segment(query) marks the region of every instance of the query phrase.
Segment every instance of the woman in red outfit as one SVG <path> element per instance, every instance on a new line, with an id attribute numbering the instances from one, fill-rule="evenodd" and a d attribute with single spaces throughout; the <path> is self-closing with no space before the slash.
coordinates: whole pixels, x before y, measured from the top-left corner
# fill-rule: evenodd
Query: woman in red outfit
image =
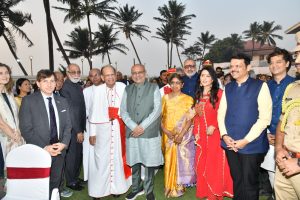
<path id="1" fill-rule="evenodd" d="M 233 184 L 224 150 L 221 148 L 220 141 L 221 143 L 217 119 L 217 113 L 222 94 L 222 90 L 219 89 L 216 73 L 212 67 L 205 67 L 200 72 L 200 84 L 195 97 L 195 109 L 197 114 L 194 119 L 194 131 L 196 147 L 195 163 L 195 167 L 197 178 L 196 193 L 196 197 L 201 198 L 206 198 L 210 200 L 214 200 L 223 199 L 224 196 L 233 197 Z"/>

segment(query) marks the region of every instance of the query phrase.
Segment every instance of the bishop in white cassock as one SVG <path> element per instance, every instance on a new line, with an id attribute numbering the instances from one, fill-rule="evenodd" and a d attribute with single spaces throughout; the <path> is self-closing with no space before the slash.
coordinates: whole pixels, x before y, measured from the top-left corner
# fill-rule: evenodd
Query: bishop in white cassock
<path id="1" fill-rule="evenodd" d="M 116 82 L 110 79 L 115 75 L 109 73 L 115 73 L 112 67 L 107 67 L 107 66 L 103 68 L 101 77 L 106 83 L 99 86 L 94 87 L 92 100 L 89 113 L 90 131 L 90 140 L 95 136 L 95 141 L 90 143 L 94 145 L 94 149 L 90 150 L 90 154 L 94 154 L 90 157 L 89 161 L 88 192 L 91 197 L 95 197 L 97 198 L 107 196 L 111 194 L 117 195 L 125 193 L 131 185 L 131 169 L 126 164 L 125 131 L 125 126 L 119 115 L 119 109 L 122 97 L 125 87 L 123 83 Z"/>

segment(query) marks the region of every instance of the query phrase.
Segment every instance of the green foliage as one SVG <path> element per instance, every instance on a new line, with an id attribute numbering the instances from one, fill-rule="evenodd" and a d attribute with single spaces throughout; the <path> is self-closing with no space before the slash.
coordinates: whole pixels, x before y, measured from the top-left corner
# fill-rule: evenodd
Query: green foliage
<path id="1" fill-rule="evenodd" d="M 179 3 L 175 0 L 168 0 L 168 4 L 164 4 L 163 6 L 158 8 L 159 13 L 161 17 L 154 17 L 154 19 L 161 23 L 161 28 L 158 28 L 156 33 L 159 37 L 155 37 L 162 40 L 166 42 L 167 43 L 168 53 L 168 65 L 172 66 L 172 55 L 173 43 L 176 46 L 179 59 L 180 59 L 178 48 L 179 47 L 183 47 L 184 43 L 182 42 L 186 39 L 184 37 L 191 34 L 189 30 L 191 29 L 190 22 L 192 18 L 197 17 L 193 14 L 185 15 L 184 16 L 186 7 L 183 3 Z M 171 47 L 169 53 L 169 42 Z"/>
<path id="2" fill-rule="evenodd" d="M 88 59 L 90 58 L 89 47 L 89 33 L 88 29 L 84 28 L 83 30 L 81 27 L 77 27 L 69 34 L 68 35 L 68 36 L 70 40 L 69 41 L 65 41 L 64 44 L 65 46 L 69 47 L 69 49 L 65 49 L 65 51 L 69 52 L 69 57 L 72 58 L 78 58 L 82 56 Z M 95 44 L 94 40 L 92 43 L 92 52 L 90 53 L 94 54 Z"/>
<path id="3" fill-rule="evenodd" d="M 276 46 L 275 38 L 283 40 L 283 37 L 274 33 L 275 32 L 282 29 L 283 28 L 279 25 L 274 25 L 275 22 L 273 21 L 269 22 L 267 21 L 263 21 L 263 24 L 261 24 L 255 21 L 256 22 L 251 23 L 249 29 L 242 32 L 245 36 L 245 39 L 251 39 L 253 43 L 253 49 L 254 47 L 254 43 L 256 42 L 260 42 L 261 45 L 263 45 L 267 43 L 269 45 Z"/>
<path id="4" fill-rule="evenodd" d="M 229 37 L 227 37 L 221 40 L 217 40 L 212 46 L 210 50 L 206 55 L 204 58 L 204 59 L 208 59 L 213 61 L 214 62 L 229 62 L 232 55 L 242 50 L 243 48 L 243 44 L 242 37 L 237 34 L 231 34 L 231 36 Z"/>
<path id="5" fill-rule="evenodd" d="M 135 23 L 142 15 L 144 13 L 140 13 L 134 6 L 129 7 L 128 3 L 125 6 L 117 8 L 118 12 L 111 16 L 112 20 L 113 20 L 113 24 L 125 34 L 126 39 L 129 39 L 134 50 L 137 58 L 141 65 L 141 61 L 138 55 L 137 51 L 131 38 L 131 36 L 135 35 L 139 37 L 141 38 L 139 39 L 148 39 L 142 34 L 145 32 L 150 32 L 149 27 L 145 25 Z"/>
<path id="6" fill-rule="evenodd" d="M 199 58 L 201 55 L 202 57 L 202 52 L 203 52 L 202 48 L 198 45 L 192 45 L 194 46 L 189 46 L 187 49 L 186 47 L 182 53 L 184 55 L 188 58 L 190 58 L 194 60 L 198 60 L 196 59 Z"/>
<path id="7" fill-rule="evenodd" d="M 98 0 L 59 0 L 61 1 L 68 4 L 70 8 L 58 7 L 53 7 L 66 13 L 66 15 L 64 19 L 64 22 L 69 21 L 72 23 L 77 23 L 84 19 L 85 17 L 89 17 L 90 15 L 94 15 L 100 19 L 107 19 L 107 17 L 113 15 L 115 7 L 111 6 L 112 3 L 116 2 L 116 0 L 106 0 L 98 2 Z"/>
<path id="8" fill-rule="evenodd" d="M 124 44 L 120 43 L 118 43 L 118 35 L 119 31 L 113 31 L 113 25 L 105 25 L 107 24 L 102 25 L 98 24 L 98 27 L 99 31 L 94 33 L 95 37 L 96 46 L 98 49 L 94 52 L 97 54 L 101 54 L 102 56 L 102 61 L 103 61 L 106 54 L 108 57 L 109 63 L 111 63 L 111 61 L 109 57 L 110 51 L 115 50 L 119 51 L 121 53 L 126 54 L 125 50 L 129 50 L 128 49 Z"/>
<path id="9" fill-rule="evenodd" d="M 259 41 L 261 44 L 262 45 L 266 43 L 273 46 L 276 46 L 275 38 L 282 40 L 283 38 L 283 37 L 274 33 L 275 32 L 282 29 L 283 28 L 279 25 L 274 26 L 274 23 L 276 22 L 272 21 L 270 22 L 264 21 L 262 25 L 261 26 L 261 32 Z"/>
<path id="10" fill-rule="evenodd" d="M 1 0 L 0 3 L 0 38 L 4 33 L 8 40 L 9 44 L 15 52 L 16 48 L 15 39 L 13 32 L 15 32 L 23 39 L 27 42 L 29 47 L 33 45 L 33 43 L 26 34 L 21 28 L 22 27 L 27 23 L 32 23 L 31 16 L 32 15 L 28 13 L 24 13 L 20 11 L 15 11 L 11 9 L 11 8 L 15 6 L 23 0 Z"/>
<path id="11" fill-rule="evenodd" d="M 211 45 L 216 39 L 214 35 L 215 34 L 210 34 L 210 32 L 208 31 L 204 32 L 206 33 L 201 32 L 201 36 L 196 38 L 199 40 L 193 45 L 198 46 L 203 49 L 203 56 L 205 55 L 205 51 L 206 49 L 210 49 L 211 47 Z"/>

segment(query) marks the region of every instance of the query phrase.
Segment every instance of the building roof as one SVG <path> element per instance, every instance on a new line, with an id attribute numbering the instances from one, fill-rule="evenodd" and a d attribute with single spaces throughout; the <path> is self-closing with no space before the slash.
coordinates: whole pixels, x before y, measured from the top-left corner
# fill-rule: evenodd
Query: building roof
<path id="1" fill-rule="evenodd" d="M 261 45 L 260 43 L 256 42 L 254 44 L 254 49 L 253 49 L 253 45 L 252 40 L 249 40 L 244 42 L 244 48 L 243 53 L 247 54 L 251 56 L 253 51 L 253 56 L 266 55 L 270 54 L 274 49 L 276 47 L 267 44 Z"/>
<path id="2" fill-rule="evenodd" d="M 286 34 L 294 34 L 298 32 L 299 30 L 300 32 L 300 22 L 297 23 L 285 31 Z"/>

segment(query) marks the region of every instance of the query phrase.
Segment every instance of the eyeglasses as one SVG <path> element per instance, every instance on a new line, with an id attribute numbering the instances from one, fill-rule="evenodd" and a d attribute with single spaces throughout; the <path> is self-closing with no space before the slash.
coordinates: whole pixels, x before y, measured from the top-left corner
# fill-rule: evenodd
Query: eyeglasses
<path id="1" fill-rule="evenodd" d="M 81 71 L 68 71 L 68 73 L 72 75 L 77 75 L 75 74 L 80 75 L 81 73 Z"/>
<path id="2" fill-rule="evenodd" d="M 141 75 L 145 73 L 145 71 L 138 71 L 136 72 L 132 72 L 132 74 L 131 72 L 132 76 Z"/>
<path id="3" fill-rule="evenodd" d="M 187 69 L 189 68 L 192 69 L 196 67 L 195 65 L 185 65 L 184 68 Z"/>
<path id="4" fill-rule="evenodd" d="M 181 85 L 183 83 L 179 81 L 177 82 L 173 81 L 175 82 L 171 81 L 173 82 L 170 82 L 170 85 Z"/>

